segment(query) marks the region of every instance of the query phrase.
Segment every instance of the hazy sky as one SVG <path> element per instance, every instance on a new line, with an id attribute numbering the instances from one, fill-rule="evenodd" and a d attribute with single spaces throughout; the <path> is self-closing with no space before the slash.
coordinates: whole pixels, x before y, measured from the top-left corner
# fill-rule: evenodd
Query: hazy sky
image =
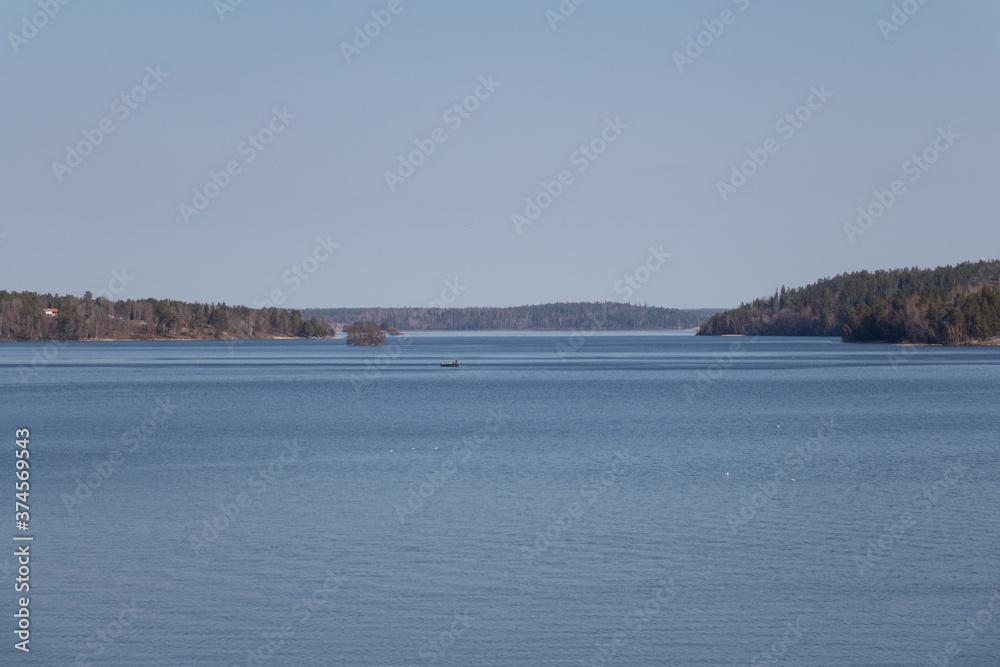
<path id="1" fill-rule="evenodd" d="M 445 292 L 456 306 L 619 300 L 675 307 L 727 307 L 790 286 L 852 270 L 937 265 L 995 257 L 998 250 L 1000 2 L 862 0 L 850 2 L 712 1 L 509 0 L 489 2 L 417 0 L 330 2 L 255 0 L 119 1 L 7 0 L 0 5 L 0 86 L 3 123 L 0 165 L 0 289 L 213 301 L 253 305 L 277 295 L 285 306 L 425 306 Z M 858 226 L 859 206 L 875 214 Z"/>

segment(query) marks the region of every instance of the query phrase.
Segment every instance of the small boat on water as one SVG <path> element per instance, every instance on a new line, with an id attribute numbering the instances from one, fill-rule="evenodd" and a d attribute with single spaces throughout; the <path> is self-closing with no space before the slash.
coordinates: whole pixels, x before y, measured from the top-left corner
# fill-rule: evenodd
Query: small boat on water
<path id="1" fill-rule="evenodd" d="M 456 359 L 455 361 L 446 363 L 441 363 L 440 366 L 443 367 L 460 367 L 460 363 Z"/>

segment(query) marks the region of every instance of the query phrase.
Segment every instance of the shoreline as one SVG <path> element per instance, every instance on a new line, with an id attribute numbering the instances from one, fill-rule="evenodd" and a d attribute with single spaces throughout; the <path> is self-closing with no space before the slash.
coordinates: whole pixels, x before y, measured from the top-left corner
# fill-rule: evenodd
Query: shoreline
<path id="1" fill-rule="evenodd" d="M 110 342 L 213 342 L 254 341 L 283 340 L 342 340 L 342 336 L 316 338 L 279 336 L 270 336 L 257 338 L 190 338 L 186 337 L 178 338 L 124 338 L 76 339 L 72 340 L 60 339 L 16 340 L 0 340 L 0 344 L 11 343 L 15 344 L 22 343 L 87 343 Z"/>
<path id="2" fill-rule="evenodd" d="M 111 338 L 68 340 L 49 339 L 33 340 L 7 340 L 0 343 L 87 343 L 114 342 L 220 342 L 286 340 L 344 340 L 343 335 L 328 337 L 306 337 L 272 336 L 257 338 L 200 338 L 196 337 L 164 338 Z M 834 338 L 830 342 L 863 345 L 889 345 L 905 347 L 1000 347 L 1000 337 L 950 344 L 888 341 L 845 341 L 841 338 Z M 550 336 L 575 333 L 569 329 L 565 331 L 548 329 L 528 330 L 500 330 L 432 329 L 407 332 L 413 334 L 460 334 L 474 335 L 482 333 L 487 334 L 505 334 Z M 649 329 L 609 330 L 584 331 L 582 335 L 605 334 L 618 334 L 616 335 L 663 333 L 687 333 L 696 331 L 692 329 Z M 751 334 L 719 334 L 704 336 L 707 338 L 726 338 L 749 337 Z M 833 338 L 826 336 L 765 336 L 772 339 L 791 338 L 805 338 L 826 339 Z"/>
<path id="3" fill-rule="evenodd" d="M 590 336 L 595 335 L 619 335 L 684 334 L 695 335 L 696 330 L 691 328 L 677 329 L 609 329 L 581 331 L 568 329 L 423 329 L 406 331 L 391 338 L 401 338 L 414 335 L 432 335 L 437 334 L 456 335 L 536 335 L 554 337 L 576 335 Z M 281 340 L 345 340 L 345 335 L 338 330 L 338 335 L 327 337 L 300 337 L 272 336 L 257 338 L 214 338 L 204 337 L 144 338 L 112 338 L 68 340 L 62 339 L 15 340 L 0 340 L 0 344 L 33 343 L 83 343 L 106 342 L 184 342 L 207 341 L 223 342 Z"/>
<path id="4" fill-rule="evenodd" d="M 835 339 L 831 342 L 848 344 L 869 345 L 887 345 L 921 347 L 1000 347 L 1000 336 L 986 339 L 980 339 L 956 343 L 927 343 L 896 341 L 846 341 L 841 338 Z M 822 339 L 833 338 L 828 336 L 796 336 L 760 335 L 763 337 L 775 339 L 788 338 L 807 338 Z M 704 334 L 708 338 L 715 337 L 721 338 L 730 337 L 747 337 L 751 334 Z"/>

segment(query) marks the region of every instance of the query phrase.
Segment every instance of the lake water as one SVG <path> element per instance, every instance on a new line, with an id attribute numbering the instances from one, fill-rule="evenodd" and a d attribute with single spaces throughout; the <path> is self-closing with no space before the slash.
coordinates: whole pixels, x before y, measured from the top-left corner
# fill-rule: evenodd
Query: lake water
<path id="1" fill-rule="evenodd" d="M 15 428 L 31 429 L 31 653 L 15 651 L 10 614 L 0 663 L 48 665 L 852 665 L 1000 665 L 1000 349 L 851 346 L 824 339 L 703 338 L 679 333 L 586 335 L 417 333 L 375 349 L 348 348 L 343 340 L 323 341 L 41 344 L 0 344 L 0 390 L 6 495 L 12 506 Z M 9 507 L 8 548 L 0 559 L 3 611 L 14 612 L 13 507 Z M 457 357 L 461 369 L 438 366 Z"/>

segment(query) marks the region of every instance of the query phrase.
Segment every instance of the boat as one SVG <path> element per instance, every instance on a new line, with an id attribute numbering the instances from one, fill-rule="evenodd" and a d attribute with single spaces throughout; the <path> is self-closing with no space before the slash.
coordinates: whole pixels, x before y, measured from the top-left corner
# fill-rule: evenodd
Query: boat
<path id="1" fill-rule="evenodd" d="M 455 361 L 446 363 L 441 363 L 440 366 L 443 367 L 460 367 L 460 363 L 456 359 Z"/>

